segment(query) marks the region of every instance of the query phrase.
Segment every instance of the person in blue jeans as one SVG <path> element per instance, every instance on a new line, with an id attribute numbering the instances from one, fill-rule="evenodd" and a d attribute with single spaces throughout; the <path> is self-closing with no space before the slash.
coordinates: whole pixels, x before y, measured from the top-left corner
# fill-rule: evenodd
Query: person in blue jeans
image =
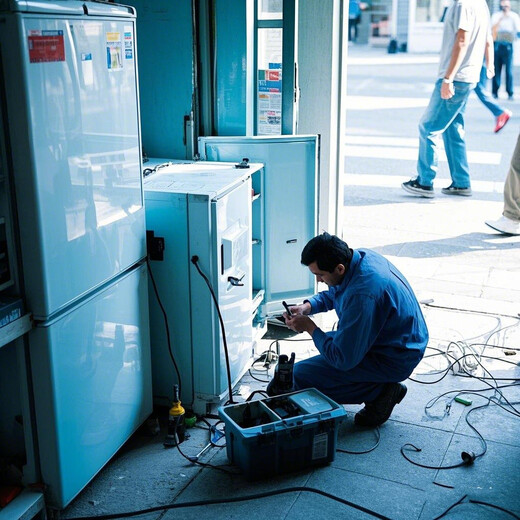
<path id="1" fill-rule="evenodd" d="M 497 133 L 507 124 L 512 114 L 510 110 L 502 108 L 498 103 L 493 100 L 486 88 L 488 80 L 488 70 L 485 64 L 482 67 L 479 81 L 475 88 L 475 93 L 480 100 L 492 113 L 495 117 L 495 125 L 494 132 Z"/>
<path id="2" fill-rule="evenodd" d="M 298 390 L 314 387 L 337 402 L 343 404 L 366 404 L 355 416 L 355 423 L 362 426 L 377 426 L 388 420 L 395 405 L 401 402 L 408 390 L 402 382 L 409 377 L 422 358 L 429 339 L 428 331 L 422 311 L 414 293 L 408 282 L 395 266 L 377 252 L 366 249 L 353 250 L 337 236 L 324 233 L 310 240 L 302 250 L 301 261 L 319 281 L 326 284 L 329 289 L 313 296 L 299 305 L 290 306 L 291 315 L 284 313 L 285 322 L 291 330 L 310 333 L 319 355 L 295 363 L 293 371 L 293 389 Z M 308 315 L 332 310 L 336 311 L 339 320 L 336 330 L 323 331 Z"/>
<path id="3" fill-rule="evenodd" d="M 514 99 L 513 80 L 513 43 L 516 39 L 517 35 L 520 30 L 520 17 L 515 13 L 511 11 L 511 7 L 510 0 L 500 0 L 500 12 L 494 13 L 491 18 L 492 30 L 494 41 L 494 57 L 495 73 L 492 84 L 492 92 L 494 97 L 497 98 L 501 84 L 502 68 L 505 67 L 506 89 L 510 100 Z"/>
<path id="4" fill-rule="evenodd" d="M 482 59 L 486 55 L 486 65 L 490 67 L 489 58 L 492 54 L 493 41 L 491 37 L 489 9 L 485 0 L 454 0 L 446 12 L 440 57 L 438 77 L 428 106 L 419 124 L 419 147 L 417 167 L 417 177 L 403 183 L 401 188 L 415 196 L 430 198 L 435 196 L 433 185 L 438 169 L 437 139 L 442 135 L 452 181 L 450 186 L 442 189 L 442 193 L 448 195 L 471 196 L 471 184 L 464 135 L 464 113 L 469 95 L 479 81 L 482 65 Z"/>

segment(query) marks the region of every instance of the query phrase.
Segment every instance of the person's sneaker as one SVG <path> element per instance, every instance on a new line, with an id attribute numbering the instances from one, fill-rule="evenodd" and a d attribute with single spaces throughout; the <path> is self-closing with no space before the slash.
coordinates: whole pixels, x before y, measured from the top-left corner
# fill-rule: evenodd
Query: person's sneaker
<path id="1" fill-rule="evenodd" d="M 496 125 L 494 131 L 496 133 L 500 131 L 506 124 L 509 120 L 512 114 L 512 112 L 511 111 L 506 109 L 496 118 Z"/>
<path id="2" fill-rule="evenodd" d="M 420 184 L 416 179 L 412 179 L 408 181 L 401 184 L 402 188 L 406 191 L 414 195 L 429 198 L 433 198 L 435 194 L 432 186 L 424 186 Z"/>
<path id="3" fill-rule="evenodd" d="M 380 395 L 377 399 L 369 403 L 365 403 L 365 407 L 355 415 L 354 421 L 356 425 L 362 426 L 375 427 L 380 425 L 387 421 L 391 414 L 395 405 L 401 402 L 407 392 L 407 387 L 401 383 L 387 383 Z"/>
<path id="4" fill-rule="evenodd" d="M 516 221 L 509 218 L 505 216 L 501 216 L 498 220 L 492 221 L 485 221 L 486 225 L 499 232 L 506 235 L 520 235 L 520 221 Z"/>
<path id="5" fill-rule="evenodd" d="M 442 193 L 448 195 L 468 196 L 472 196 L 472 191 L 470 187 L 466 188 L 461 188 L 455 187 L 452 183 L 449 187 L 441 189 Z"/>

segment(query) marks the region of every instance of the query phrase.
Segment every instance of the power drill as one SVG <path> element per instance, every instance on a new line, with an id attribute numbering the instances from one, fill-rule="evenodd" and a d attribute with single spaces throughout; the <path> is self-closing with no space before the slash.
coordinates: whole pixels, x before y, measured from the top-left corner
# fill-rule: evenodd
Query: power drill
<path id="1" fill-rule="evenodd" d="M 282 354 L 279 356 L 278 363 L 275 369 L 273 378 L 267 386 L 266 392 L 270 397 L 290 392 L 293 387 L 293 370 L 295 358 L 295 354 L 293 351 L 289 360 L 288 355 Z"/>

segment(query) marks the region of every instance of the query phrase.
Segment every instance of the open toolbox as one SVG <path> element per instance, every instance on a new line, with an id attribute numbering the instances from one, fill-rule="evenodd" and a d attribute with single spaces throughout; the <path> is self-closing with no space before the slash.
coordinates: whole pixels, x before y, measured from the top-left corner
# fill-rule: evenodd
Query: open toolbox
<path id="1" fill-rule="evenodd" d="M 327 464 L 334 460 L 338 428 L 346 413 L 343 407 L 315 389 L 313 388 L 274 397 L 238 404 L 229 405 L 219 408 L 219 414 L 225 425 L 226 445 L 228 460 L 242 469 L 246 478 L 251 480 L 319 465 Z"/>

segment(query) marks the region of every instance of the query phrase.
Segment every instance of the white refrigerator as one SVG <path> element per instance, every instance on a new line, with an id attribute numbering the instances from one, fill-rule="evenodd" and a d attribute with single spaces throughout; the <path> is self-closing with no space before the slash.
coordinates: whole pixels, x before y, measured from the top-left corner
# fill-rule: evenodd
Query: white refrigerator
<path id="1" fill-rule="evenodd" d="M 95 475 L 152 411 L 150 346 L 149 337 L 144 204 L 141 175 L 141 156 L 134 9 L 113 4 L 64 0 L 30 2 L 10 0 L 0 3 L 0 48 L 2 64 L 3 169 L 13 184 L 19 270 L 27 309 L 33 314 L 35 326 L 28 336 L 31 382 L 34 399 L 38 460 L 49 506 L 64 508 Z"/>

